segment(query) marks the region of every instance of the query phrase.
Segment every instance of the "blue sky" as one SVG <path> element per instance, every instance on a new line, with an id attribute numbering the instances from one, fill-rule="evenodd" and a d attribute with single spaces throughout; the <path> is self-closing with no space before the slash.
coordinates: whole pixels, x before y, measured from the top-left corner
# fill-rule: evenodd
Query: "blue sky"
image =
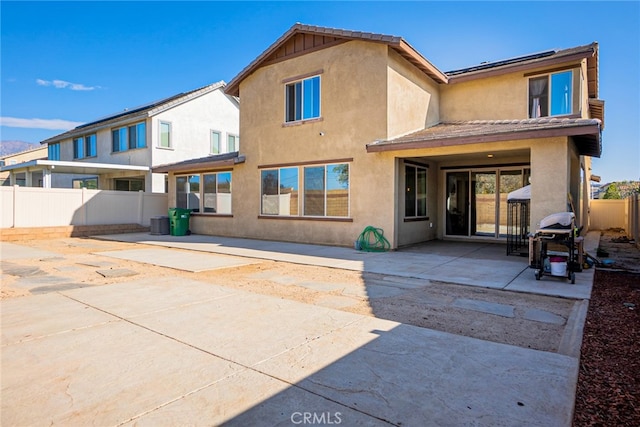
<path id="1" fill-rule="evenodd" d="M 1 127 L 1 139 L 37 143 L 81 123 L 221 80 L 229 81 L 296 22 L 401 36 L 442 71 L 446 71 L 546 50 L 584 45 L 597 41 L 600 45 L 600 98 L 605 100 L 605 129 L 603 133 L 603 157 L 594 161 L 594 173 L 602 176 L 604 182 L 640 179 L 640 2 L 552 1 L 525 2 L 425 2 L 211 2 L 17 2 L 1 1 Z"/>

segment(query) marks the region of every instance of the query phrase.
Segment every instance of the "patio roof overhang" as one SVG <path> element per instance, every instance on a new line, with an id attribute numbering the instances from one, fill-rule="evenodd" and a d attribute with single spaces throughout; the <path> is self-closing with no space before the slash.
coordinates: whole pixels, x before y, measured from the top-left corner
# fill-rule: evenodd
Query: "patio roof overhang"
<path id="1" fill-rule="evenodd" d="M 160 165 L 152 168 L 153 173 L 171 173 L 192 172 L 230 167 L 232 167 L 236 164 L 243 163 L 245 162 L 245 156 L 241 155 L 237 152 L 232 152 L 218 155 L 214 155 L 170 164 Z"/>
<path id="2" fill-rule="evenodd" d="M 443 123 L 391 140 L 380 140 L 366 145 L 367 153 L 378 152 L 430 148 L 492 142 L 499 142 L 516 140 L 548 138 L 562 136 L 572 137 L 580 155 L 600 157 L 601 153 L 601 128 L 600 121 L 595 119 L 547 119 L 505 120 L 495 120 Z"/>
<path id="3" fill-rule="evenodd" d="M 90 175 L 97 175 L 109 173 L 126 172 L 136 172 L 145 173 L 151 171 L 148 166 L 113 164 L 67 161 L 43 160 L 34 160 L 13 165 L 7 165 L 0 168 L 0 171 L 8 171 L 16 173 L 39 170 L 48 170 L 54 173 L 61 173 Z"/>

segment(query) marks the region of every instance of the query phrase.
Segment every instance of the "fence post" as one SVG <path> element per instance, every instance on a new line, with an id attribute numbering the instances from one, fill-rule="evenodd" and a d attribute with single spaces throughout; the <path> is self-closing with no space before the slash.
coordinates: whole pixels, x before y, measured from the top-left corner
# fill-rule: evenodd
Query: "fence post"
<path id="1" fill-rule="evenodd" d="M 13 188 L 13 197 L 12 218 L 12 228 L 16 228 L 17 208 L 17 194 L 19 187 L 18 185 L 14 185 Z"/>
<path id="2" fill-rule="evenodd" d="M 88 210 L 87 195 L 87 191 L 86 187 L 82 187 L 81 192 L 82 215 L 82 220 L 80 225 L 87 225 L 88 223 Z"/>
<path id="3" fill-rule="evenodd" d="M 143 224 L 144 204 L 144 194 L 145 194 L 143 190 L 139 190 L 138 201 L 138 224 L 141 225 Z"/>

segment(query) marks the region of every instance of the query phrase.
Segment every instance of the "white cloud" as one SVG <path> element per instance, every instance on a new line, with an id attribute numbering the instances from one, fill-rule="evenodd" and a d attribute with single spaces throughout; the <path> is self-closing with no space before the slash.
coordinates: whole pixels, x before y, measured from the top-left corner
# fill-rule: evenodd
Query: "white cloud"
<path id="1" fill-rule="evenodd" d="M 77 122 L 59 119 L 41 119 L 35 118 L 29 119 L 9 117 L 0 117 L 0 126 L 37 129 L 60 130 L 70 130 L 84 123 L 82 122 Z"/>
<path id="2" fill-rule="evenodd" d="M 101 88 L 100 86 L 85 86 L 84 84 L 74 83 L 69 82 L 61 80 L 54 80 L 50 81 L 41 79 L 36 79 L 36 83 L 41 86 L 53 86 L 59 89 L 68 89 L 76 91 L 90 91 Z"/>

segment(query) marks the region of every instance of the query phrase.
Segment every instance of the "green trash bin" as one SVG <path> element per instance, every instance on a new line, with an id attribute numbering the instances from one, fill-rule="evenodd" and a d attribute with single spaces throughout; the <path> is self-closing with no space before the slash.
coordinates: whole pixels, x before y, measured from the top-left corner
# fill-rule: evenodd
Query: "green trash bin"
<path id="1" fill-rule="evenodd" d="M 170 235 L 177 236 L 184 236 L 190 234 L 189 227 L 189 222 L 190 218 L 191 210 L 187 209 L 177 208 L 169 208 L 168 212 L 169 216 L 170 228 Z"/>

